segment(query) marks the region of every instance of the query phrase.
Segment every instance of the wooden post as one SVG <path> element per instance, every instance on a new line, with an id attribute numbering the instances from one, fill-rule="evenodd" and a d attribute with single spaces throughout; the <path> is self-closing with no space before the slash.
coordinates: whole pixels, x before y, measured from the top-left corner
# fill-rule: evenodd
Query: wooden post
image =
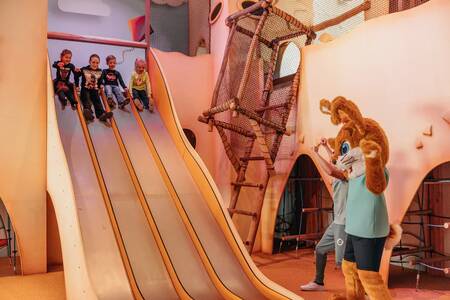
<path id="1" fill-rule="evenodd" d="M 202 113 L 204 117 L 209 117 L 215 114 L 231 109 L 235 102 L 235 99 L 231 99 L 225 102 L 220 105 L 213 107 L 207 110 Z"/>
<path id="2" fill-rule="evenodd" d="M 232 22 L 240 18 L 241 17 L 251 13 L 261 8 L 266 5 L 266 1 L 263 0 L 256 3 L 245 9 L 239 11 L 227 17 L 226 22 L 226 23 L 228 27 L 231 23 Z"/>
<path id="3" fill-rule="evenodd" d="M 368 10 L 371 8 L 371 2 L 368 0 L 366 1 L 360 5 L 342 14 L 337 17 L 323 22 L 313 26 L 312 29 L 315 33 L 329 27 L 336 25 L 356 15 L 361 12 Z"/>
<path id="4" fill-rule="evenodd" d="M 236 172 L 239 172 L 239 170 L 241 166 L 241 164 L 237 158 L 232 150 L 230 143 L 229 144 L 228 139 L 222 127 L 216 126 L 216 128 L 219 134 L 224 145 L 225 151 Z"/>
<path id="5" fill-rule="evenodd" d="M 266 167 L 269 173 L 272 175 L 274 170 L 274 167 L 272 159 L 270 156 L 270 154 L 265 138 L 264 134 L 263 134 L 259 125 L 255 120 L 251 119 L 249 119 L 251 125 L 256 135 L 256 140 L 258 141 L 260 148 L 262 156 L 263 156 L 266 163 Z"/>
<path id="6" fill-rule="evenodd" d="M 265 119 L 261 117 L 256 113 L 252 111 L 239 107 L 237 107 L 236 110 L 246 116 L 250 119 L 252 119 L 258 122 L 259 123 L 271 128 L 281 133 L 285 133 L 285 128 L 269 120 Z"/>
<path id="7" fill-rule="evenodd" d="M 276 42 L 274 45 L 271 55 L 270 61 L 270 65 L 266 83 L 265 86 L 261 101 L 261 107 L 265 108 L 268 104 L 269 97 L 273 87 L 273 76 L 276 64 L 276 62 L 278 54 L 280 47 L 280 43 Z M 261 117 L 265 114 L 265 110 L 262 111 L 258 111 L 258 112 Z"/>
<path id="8" fill-rule="evenodd" d="M 233 186 L 232 194 L 229 206 L 230 209 L 235 209 L 240 192 L 242 186 L 236 185 Z M 239 170 L 236 182 L 241 182 L 245 181 L 245 175 L 248 164 L 248 159 L 247 161 L 243 161 Z M 252 152 L 254 141 L 256 139 L 249 139 L 245 147 L 244 158 L 250 157 L 250 156 Z M 233 216 L 233 212 L 231 210 L 230 213 L 231 217 Z"/>
<path id="9" fill-rule="evenodd" d="M 264 197 L 267 187 L 269 179 L 269 175 L 266 174 L 264 182 L 264 186 L 263 190 L 259 192 L 258 196 L 256 212 L 256 216 L 252 217 L 254 218 L 253 222 L 251 222 L 246 242 L 248 251 L 251 254 L 253 250 L 261 216 L 261 212 L 264 201 Z"/>
<path id="10" fill-rule="evenodd" d="M 197 120 L 201 122 L 207 124 L 211 123 L 213 125 L 217 127 L 221 127 L 224 129 L 226 129 L 242 135 L 249 138 L 254 138 L 256 137 L 254 133 L 250 131 L 236 125 L 216 120 L 203 117 L 200 116 Z"/>
<path id="11" fill-rule="evenodd" d="M 258 24 L 251 42 L 249 50 L 247 56 L 246 63 L 243 74 L 238 91 L 237 95 L 236 96 L 236 104 L 239 105 L 239 101 L 240 101 L 242 97 L 249 77 L 250 71 L 250 67 L 253 61 L 253 56 L 256 46 L 258 42 L 258 38 L 261 32 L 265 22 L 267 18 L 268 12 L 266 11 L 265 10 Z"/>

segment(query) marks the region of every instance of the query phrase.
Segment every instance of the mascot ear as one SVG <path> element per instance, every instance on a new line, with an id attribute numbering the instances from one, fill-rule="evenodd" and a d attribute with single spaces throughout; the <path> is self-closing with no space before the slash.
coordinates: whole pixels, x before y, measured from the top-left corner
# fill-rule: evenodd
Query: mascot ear
<path id="1" fill-rule="evenodd" d="M 335 149 L 335 138 L 328 138 L 327 141 L 329 145 L 332 149 Z"/>
<path id="2" fill-rule="evenodd" d="M 332 122 L 337 125 L 337 124 L 344 123 L 351 121 L 357 129 L 361 135 L 365 135 L 365 122 L 363 117 L 359 109 L 356 104 L 349 100 L 340 96 L 335 98 L 332 102 L 331 111 L 332 118 Z"/>
<path id="3" fill-rule="evenodd" d="M 331 115 L 331 103 L 330 101 L 326 99 L 322 99 L 321 101 L 320 99 L 320 111 L 324 114 Z"/>

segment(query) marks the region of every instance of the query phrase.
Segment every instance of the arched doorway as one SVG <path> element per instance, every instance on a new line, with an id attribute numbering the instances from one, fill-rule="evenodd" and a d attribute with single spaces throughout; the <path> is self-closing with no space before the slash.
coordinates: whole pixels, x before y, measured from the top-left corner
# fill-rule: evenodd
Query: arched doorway
<path id="1" fill-rule="evenodd" d="M 14 232 L 11 220 L 6 208 L 3 202 L 0 197 L 0 276 L 9 276 L 14 275 L 18 272 L 17 268 L 20 267 L 18 251 L 15 232 Z"/>
<path id="2" fill-rule="evenodd" d="M 320 239 L 325 228 L 332 220 L 332 199 L 318 171 L 310 157 L 306 155 L 301 155 L 298 158 L 290 174 L 281 199 L 275 224 L 275 228 L 273 248 L 274 253 L 294 249 L 312 247 Z"/>
<path id="3" fill-rule="evenodd" d="M 450 276 L 450 161 L 436 167 L 427 174 L 421 183 L 406 213 L 402 222 L 403 233 L 401 241 L 394 249 L 391 259 L 391 273 L 390 280 L 396 284 L 402 277 L 402 286 L 409 287 L 436 289 L 442 284 L 450 286 L 450 277 L 444 283 L 441 278 Z"/>

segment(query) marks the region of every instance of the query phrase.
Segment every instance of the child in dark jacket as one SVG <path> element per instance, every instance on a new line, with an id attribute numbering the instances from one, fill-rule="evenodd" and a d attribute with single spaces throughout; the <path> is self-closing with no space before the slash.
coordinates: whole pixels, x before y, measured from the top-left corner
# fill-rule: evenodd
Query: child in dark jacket
<path id="1" fill-rule="evenodd" d="M 126 93 L 128 89 L 124 82 L 120 73 L 115 69 L 116 63 L 116 58 L 113 54 L 106 57 L 106 62 L 109 68 L 102 71 L 102 81 L 104 85 L 104 89 L 107 97 L 109 106 L 113 109 L 116 105 L 113 99 L 115 97 L 118 103 L 119 108 L 122 109 L 128 104 L 130 100 L 125 98 L 119 86 L 120 85 Z"/>
<path id="2" fill-rule="evenodd" d="M 89 65 L 82 68 L 80 72 L 77 77 L 76 75 L 75 83 L 78 88 L 79 83 L 79 77 L 82 76 L 81 85 L 81 92 L 80 96 L 83 106 L 83 114 L 87 122 L 89 122 L 94 120 L 92 109 L 92 103 L 94 106 L 95 112 L 95 116 L 102 122 L 106 121 L 113 116 L 113 112 L 105 112 L 99 95 L 99 91 L 102 87 L 102 82 L 101 78 L 102 74 L 102 70 L 98 67 L 100 60 L 99 56 L 96 54 L 91 54 L 89 61 Z"/>
<path id="3" fill-rule="evenodd" d="M 75 78 L 78 70 L 71 62 L 72 53 L 69 49 L 64 49 L 60 55 L 60 60 L 54 62 L 52 67 L 56 69 L 56 77 L 53 81 L 54 89 L 55 93 L 57 94 L 60 101 L 63 109 L 67 106 L 67 100 L 69 101 L 73 110 L 77 110 L 77 102 L 74 98 L 74 85 L 70 81 L 70 76 L 73 72 Z"/>

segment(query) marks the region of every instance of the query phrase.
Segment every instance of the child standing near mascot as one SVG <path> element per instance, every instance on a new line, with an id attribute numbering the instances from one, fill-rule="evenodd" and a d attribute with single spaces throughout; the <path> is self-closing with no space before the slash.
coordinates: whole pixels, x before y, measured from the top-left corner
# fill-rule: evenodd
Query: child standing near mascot
<path id="1" fill-rule="evenodd" d="M 384 194 L 389 178 L 386 166 L 389 156 L 389 146 L 387 138 L 381 126 L 375 121 L 368 118 L 364 118 L 355 103 L 342 97 L 337 97 L 331 102 L 327 100 L 321 100 L 320 108 L 323 113 L 330 115 L 333 125 L 343 124 L 335 139 L 329 139 L 329 143 L 334 149 L 334 158 L 337 162 L 338 168 L 347 170 L 349 181 L 345 230 L 347 234 L 347 240 L 342 268 L 345 278 L 346 296 L 334 296 L 334 299 L 343 299 L 352 300 L 365 299 L 365 293 L 373 300 L 387 300 L 392 299 L 388 289 L 379 272 L 380 264 L 384 248 L 390 248 L 399 240 L 401 233 L 401 228 L 397 225 L 390 228 Z"/>
<path id="2" fill-rule="evenodd" d="M 316 273 L 314 280 L 300 287 L 304 291 L 320 291 L 324 290 L 324 274 L 327 261 L 327 256 L 328 252 L 335 251 L 335 258 L 336 266 L 340 268 L 344 254 L 346 239 L 345 227 L 346 209 L 346 204 L 348 189 L 348 184 L 347 179 L 343 171 L 338 169 L 332 162 L 332 158 L 333 154 L 327 143 L 327 139 L 322 138 L 319 144 L 313 148 L 314 152 L 319 163 L 325 173 L 334 178 L 332 183 L 333 195 L 333 222 L 329 225 L 315 249 Z M 330 161 L 328 161 L 319 154 L 319 149 L 320 145 L 324 147 L 329 155 Z"/>

